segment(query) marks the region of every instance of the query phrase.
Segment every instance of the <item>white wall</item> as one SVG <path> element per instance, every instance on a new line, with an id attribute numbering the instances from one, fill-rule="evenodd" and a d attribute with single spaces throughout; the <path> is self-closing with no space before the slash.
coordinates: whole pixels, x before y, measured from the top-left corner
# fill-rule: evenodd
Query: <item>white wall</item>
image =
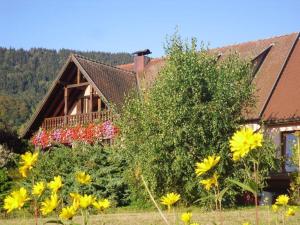
<path id="1" fill-rule="evenodd" d="M 282 126 L 266 127 L 265 128 L 264 132 L 269 135 L 272 139 L 276 147 L 277 153 L 277 154 L 281 154 L 281 134 L 282 132 L 291 131 L 295 131 L 300 130 L 300 125 L 288 126 L 287 124 L 286 126 Z M 250 127 L 254 130 L 256 130 L 260 128 L 260 125 L 258 124 L 252 123 L 254 124 L 247 124 L 246 126 Z"/>

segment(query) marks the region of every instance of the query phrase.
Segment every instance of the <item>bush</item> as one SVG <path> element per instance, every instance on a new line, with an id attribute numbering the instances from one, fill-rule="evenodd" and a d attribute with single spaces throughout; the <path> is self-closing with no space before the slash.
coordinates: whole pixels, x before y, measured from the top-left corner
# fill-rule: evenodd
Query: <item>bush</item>
<path id="1" fill-rule="evenodd" d="M 249 63 L 240 59 L 235 55 L 231 55 L 221 60 L 215 55 L 202 47 L 199 52 L 194 39 L 190 44 L 182 42 L 176 34 L 171 40 L 166 49 L 167 56 L 165 66 L 161 71 L 153 88 L 142 93 L 142 97 L 133 95 L 127 102 L 119 122 L 121 133 L 118 148 L 127 163 L 126 172 L 128 181 L 135 199 L 146 199 L 145 192 L 139 179 L 139 174 L 143 174 L 148 183 L 151 190 L 157 198 L 168 192 L 174 191 L 181 194 L 183 202 L 190 204 L 202 196 L 207 196 L 207 192 L 200 186 L 195 175 L 195 163 L 201 160 L 208 155 L 217 154 L 222 157 L 217 170 L 223 178 L 232 175 L 234 169 L 229 154 L 229 139 L 242 122 L 245 109 L 251 109 L 254 102 L 252 92 L 253 88 L 251 84 L 252 76 L 251 67 Z M 233 197 L 226 197 L 228 201 L 233 201 Z M 235 194 L 232 190 L 231 195 Z"/>
<path id="2" fill-rule="evenodd" d="M 21 182 L 25 182 L 24 186 L 31 186 L 31 178 L 33 177 L 35 181 L 45 181 L 49 182 L 54 176 L 61 175 L 63 179 L 64 186 L 62 190 L 62 197 L 66 203 L 69 198 L 68 193 L 78 191 L 78 185 L 75 181 L 75 174 L 79 171 L 84 171 L 91 175 L 93 180 L 92 185 L 85 186 L 80 188 L 87 194 L 92 194 L 98 197 L 104 198 L 110 198 L 118 206 L 128 205 L 128 191 L 127 186 L 122 177 L 122 172 L 123 168 L 120 160 L 116 160 L 118 156 L 115 156 L 109 148 L 105 148 L 100 145 L 88 145 L 75 143 L 72 148 L 61 146 L 52 148 L 40 154 L 39 159 L 34 170 L 33 169 L 29 178 Z"/>
<path id="3" fill-rule="evenodd" d="M 4 168 L 0 168 L 0 208 L 2 209 L 3 204 L 3 200 L 10 190 L 12 184 L 12 180 L 11 179 L 8 175 L 7 170 Z"/>
<path id="4" fill-rule="evenodd" d="M 18 155 L 14 153 L 4 144 L 0 144 L 0 208 L 2 209 L 3 202 L 4 198 L 8 193 L 12 186 L 12 179 L 14 176 L 16 167 L 16 163 Z"/>
<path id="5" fill-rule="evenodd" d="M 2 144 L 0 144 L 0 168 L 15 168 L 16 166 L 16 162 L 17 154 L 13 153 L 6 145 Z"/>

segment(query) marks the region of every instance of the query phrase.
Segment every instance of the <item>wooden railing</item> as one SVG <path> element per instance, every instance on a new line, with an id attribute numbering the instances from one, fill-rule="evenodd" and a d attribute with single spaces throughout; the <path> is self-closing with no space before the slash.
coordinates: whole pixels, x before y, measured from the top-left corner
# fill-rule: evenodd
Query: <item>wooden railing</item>
<path id="1" fill-rule="evenodd" d="M 111 111 L 106 110 L 106 111 L 87 113 L 83 114 L 71 115 L 57 117 L 45 118 L 42 124 L 42 128 L 47 130 L 51 129 L 64 127 L 69 126 L 74 126 L 78 124 L 86 124 L 94 122 L 103 122 L 108 120 L 113 121 L 114 117 Z"/>

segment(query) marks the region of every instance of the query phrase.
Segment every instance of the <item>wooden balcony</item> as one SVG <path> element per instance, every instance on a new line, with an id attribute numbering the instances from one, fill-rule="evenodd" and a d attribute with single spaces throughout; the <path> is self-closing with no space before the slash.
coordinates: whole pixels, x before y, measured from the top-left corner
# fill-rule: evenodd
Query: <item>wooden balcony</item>
<path id="1" fill-rule="evenodd" d="M 48 130 L 69 126 L 74 126 L 80 124 L 86 124 L 94 122 L 103 122 L 108 120 L 113 121 L 114 117 L 111 111 L 107 110 L 104 110 L 106 111 L 87 113 L 83 114 L 71 115 L 57 117 L 45 118 L 42 124 L 42 128 Z"/>

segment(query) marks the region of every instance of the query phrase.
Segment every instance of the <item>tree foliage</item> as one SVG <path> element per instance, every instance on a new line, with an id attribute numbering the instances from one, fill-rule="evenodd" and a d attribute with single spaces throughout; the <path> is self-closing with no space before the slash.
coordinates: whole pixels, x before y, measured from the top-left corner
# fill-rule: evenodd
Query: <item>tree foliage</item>
<path id="1" fill-rule="evenodd" d="M 229 157 L 229 145 L 228 140 L 243 120 L 243 113 L 252 106 L 254 101 L 252 93 L 253 89 L 251 82 L 252 78 L 251 67 L 249 63 L 240 59 L 237 55 L 232 55 L 219 59 L 217 55 L 201 46 L 200 50 L 197 49 L 196 40 L 192 40 L 190 44 L 182 41 L 176 34 L 168 41 L 166 49 L 166 63 L 153 87 L 139 96 L 133 96 L 128 100 L 119 123 L 122 132 L 119 145 L 120 153 L 127 161 L 127 174 L 130 185 L 137 198 L 144 197 L 138 174 L 142 173 L 156 197 L 161 196 L 167 192 L 172 191 L 180 193 L 184 202 L 191 203 L 197 199 L 205 192 L 200 186 L 195 176 L 195 163 L 208 155 L 217 154 L 221 155 L 221 161 L 218 169 L 223 177 L 227 176 L 232 173 L 232 162 Z"/>
<path id="2" fill-rule="evenodd" d="M 75 143 L 74 144 L 73 148 L 62 146 L 52 148 L 45 152 L 41 152 L 35 168 L 31 170 L 30 176 L 23 182 L 25 186 L 31 187 L 32 175 L 35 181 L 35 182 L 42 181 L 50 182 L 54 176 L 62 176 L 64 185 L 62 191 L 62 197 L 66 203 L 68 201 L 70 192 L 77 192 L 79 189 L 83 191 L 87 194 L 92 194 L 100 198 L 108 198 L 114 202 L 118 206 L 128 205 L 129 201 L 128 196 L 129 194 L 127 186 L 122 176 L 123 167 L 118 155 L 114 155 L 110 148 L 104 148 L 100 145 L 94 145 Z M 78 171 L 82 171 L 91 175 L 92 179 L 92 184 L 87 186 L 82 186 L 79 188 L 78 184 L 75 180 L 75 175 Z"/>

